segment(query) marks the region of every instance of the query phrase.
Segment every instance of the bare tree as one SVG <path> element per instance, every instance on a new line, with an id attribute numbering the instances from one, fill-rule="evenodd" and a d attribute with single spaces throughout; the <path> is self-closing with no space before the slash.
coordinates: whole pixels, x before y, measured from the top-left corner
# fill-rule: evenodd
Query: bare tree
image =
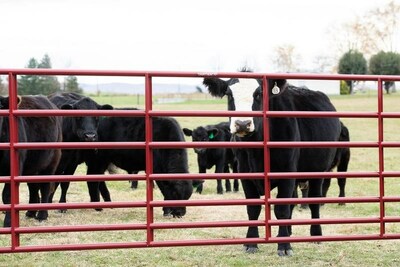
<path id="1" fill-rule="evenodd" d="M 332 29 L 329 34 L 334 38 L 334 41 L 338 49 L 337 53 L 337 57 L 339 57 L 349 50 L 356 50 L 362 52 L 367 58 L 381 51 L 393 51 L 396 37 L 399 33 L 399 28 L 400 4 L 395 3 L 393 0 L 384 5 L 376 8 L 369 11 L 361 16 L 357 16 L 353 21 L 343 24 L 340 28 Z"/>
<path id="2" fill-rule="evenodd" d="M 335 67 L 332 59 L 333 58 L 326 55 L 319 55 L 315 57 L 313 62 L 315 67 L 314 70 L 315 72 L 320 73 L 326 73 L 331 72 L 333 71 Z"/>
<path id="3" fill-rule="evenodd" d="M 294 46 L 290 44 L 286 44 L 279 46 L 274 49 L 275 55 L 273 59 L 273 63 L 278 71 L 285 72 L 294 72 L 298 71 L 298 62 L 300 61 L 300 57 L 295 50 Z"/>

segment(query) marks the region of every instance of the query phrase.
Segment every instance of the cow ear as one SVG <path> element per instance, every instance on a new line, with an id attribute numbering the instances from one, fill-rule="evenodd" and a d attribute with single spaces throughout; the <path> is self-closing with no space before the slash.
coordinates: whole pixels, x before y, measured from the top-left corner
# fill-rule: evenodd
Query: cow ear
<path id="1" fill-rule="evenodd" d="M 287 86 L 287 82 L 286 79 L 271 79 L 273 80 L 268 80 L 268 91 L 270 96 L 274 96 L 279 95 L 286 90 Z"/>
<path id="2" fill-rule="evenodd" d="M 9 107 L 9 97 L 4 97 L 0 96 L 0 109 L 8 109 Z"/>
<path id="3" fill-rule="evenodd" d="M 9 97 L 1 97 L 0 95 L 0 109 L 9 109 Z M 20 104 L 21 100 L 21 96 L 18 95 L 17 98 L 17 107 Z"/>
<path id="4" fill-rule="evenodd" d="M 215 97 L 219 97 L 221 98 L 225 95 L 228 88 L 228 83 L 225 81 L 221 79 L 213 77 L 214 78 L 205 78 L 203 81 L 203 83 L 207 88 L 210 94 Z"/>
<path id="5" fill-rule="evenodd" d="M 73 109 L 73 105 L 69 104 L 63 104 L 61 107 L 61 109 L 69 110 Z"/>
<path id="6" fill-rule="evenodd" d="M 99 104 L 98 109 L 105 110 L 113 110 L 113 106 L 109 105 L 110 104 L 106 104 L 104 105 L 100 105 Z"/>
<path id="7" fill-rule="evenodd" d="M 215 128 L 213 128 L 207 131 L 209 139 L 211 140 L 215 138 L 219 133 L 219 129 Z"/>
<path id="8" fill-rule="evenodd" d="M 182 129 L 185 135 L 188 136 L 192 136 L 193 131 L 187 128 L 184 128 Z"/>

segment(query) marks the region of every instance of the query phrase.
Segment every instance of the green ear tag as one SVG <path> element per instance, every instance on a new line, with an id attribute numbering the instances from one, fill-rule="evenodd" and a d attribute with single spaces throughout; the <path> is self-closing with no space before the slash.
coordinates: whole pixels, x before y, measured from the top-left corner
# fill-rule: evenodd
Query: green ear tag
<path id="1" fill-rule="evenodd" d="M 214 134 L 211 132 L 209 135 L 209 139 L 213 139 L 214 138 Z"/>

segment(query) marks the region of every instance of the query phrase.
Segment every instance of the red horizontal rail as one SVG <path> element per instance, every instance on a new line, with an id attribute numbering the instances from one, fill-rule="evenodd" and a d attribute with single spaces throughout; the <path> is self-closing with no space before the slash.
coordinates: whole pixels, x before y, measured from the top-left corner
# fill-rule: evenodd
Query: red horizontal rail
<path id="1" fill-rule="evenodd" d="M 112 70 L 76 70 L 70 69 L 66 70 L 56 69 L 29 69 L 0 69 L 0 74 L 6 75 L 10 74 L 17 75 L 63 75 L 86 76 L 122 76 L 143 77 L 147 76 L 152 77 L 175 77 L 179 78 L 190 77 L 190 78 L 197 77 L 201 78 L 206 77 L 235 78 L 262 78 L 265 76 L 271 79 L 288 79 L 321 80 L 347 80 L 370 81 L 376 81 L 380 80 L 387 81 L 400 81 L 400 77 L 395 75 L 359 75 L 337 74 L 322 74 L 288 73 L 261 73 L 239 72 L 207 72 L 159 71 L 126 71 L 118 70 L 120 71 Z"/>
<path id="2" fill-rule="evenodd" d="M 92 149 L 96 148 L 109 149 L 145 149 L 146 143 L 142 141 L 137 141 L 135 142 L 35 142 L 14 143 L 14 147 L 17 149 L 51 149 L 55 148 L 68 149 L 74 149 L 78 148 L 83 149 Z M 390 141 L 377 142 L 373 141 L 362 141 L 344 142 L 340 141 L 332 142 L 315 141 L 311 142 L 301 141 L 288 141 L 286 142 L 270 141 L 266 143 L 266 147 L 273 148 L 290 148 L 294 147 L 303 148 L 311 148 L 320 147 L 322 148 L 333 147 L 337 148 L 342 147 L 351 147 L 376 148 L 380 146 L 385 147 L 400 147 L 400 142 Z M 161 142 L 155 141 L 149 143 L 150 148 L 155 149 L 186 148 L 216 148 L 220 147 L 241 148 L 264 148 L 264 143 L 260 141 L 258 142 Z M 8 149 L 7 143 L 0 144 L 0 149 Z"/>
<path id="3" fill-rule="evenodd" d="M 96 116 L 119 117 L 145 117 L 145 110 L 139 110 L 72 110 L 30 110 L 20 109 L 14 111 L 13 115 L 23 117 L 62 116 L 69 116 L 73 117 L 78 116 Z M 364 118 L 376 118 L 380 116 L 384 118 L 400 118 L 400 112 L 383 112 L 379 114 L 376 112 L 352 112 L 348 111 L 344 112 L 331 112 L 303 111 L 267 111 L 266 114 L 269 117 L 309 117 L 313 118 L 326 117 Z M 196 111 L 192 110 L 176 111 L 161 111 L 153 110 L 148 112 L 150 116 L 165 116 L 188 117 L 196 116 L 203 117 L 250 117 L 248 116 L 257 117 L 263 117 L 263 111 Z M 1 111 L 0 115 L 5 116 L 9 114 L 8 111 Z"/>

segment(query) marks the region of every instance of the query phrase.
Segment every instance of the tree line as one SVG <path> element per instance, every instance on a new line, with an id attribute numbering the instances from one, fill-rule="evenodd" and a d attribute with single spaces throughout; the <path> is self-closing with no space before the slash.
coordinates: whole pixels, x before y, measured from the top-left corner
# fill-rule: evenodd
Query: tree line
<path id="1" fill-rule="evenodd" d="M 79 87 L 78 80 L 76 76 L 66 76 L 63 82 L 59 82 L 58 77 L 54 76 L 24 75 L 18 76 L 18 94 L 23 95 L 34 95 L 39 94 L 48 95 L 55 92 L 68 92 L 83 93 L 83 89 Z M 52 68 L 51 61 L 49 55 L 45 54 L 39 62 L 36 58 L 32 58 L 28 61 L 27 68 L 36 69 L 34 68 L 50 69 Z M 8 87 L 4 84 L 4 80 L 0 76 L 0 94 L 8 94 Z"/>
<path id="2" fill-rule="evenodd" d="M 368 64 L 364 54 L 356 50 L 349 50 L 340 58 L 338 68 L 338 73 L 343 74 L 362 74 L 385 75 L 400 75 L 400 54 L 395 52 L 388 52 L 382 51 L 370 57 Z M 392 81 L 384 81 L 384 87 L 385 91 L 389 94 L 391 90 L 396 93 L 395 83 Z M 347 87 L 346 89 L 342 90 L 343 94 L 349 93 L 349 94 L 353 93 L 353 81 L 346 81 Z"/>
<path id="3" fill-rule="evenodd" d="M 318 73 L 362 74 L 387 75 L 400 75 L 400 54 L 396 52 L 395 45 L 400 33 L 399 21 L 400 13 L 400 5 L 393 0 L 383 3 L 378 7 L 367 11 L 363 14 L 357 16 L 351 21 L 332 27 L 328 33 L 328 37 L 331 38 L 331 49 L 329 49 L 327 54 L 317 56 L 314 61 L 315 68 L 311 70 L 307 70 L 301 69 L 301 56 L 292 44 L 283 44 L 275 48 L 273 62 L 277 70 L 283 72 L 306 72 L 310 71 Z M 354 81 L 343 82 L 345 89 L 341 93 L 352 93 Z M 385 90 L 389 93 L 391 88 L 394 93 L 395 87 L 393 82 L 385 81 L 384 86 Z"/>

